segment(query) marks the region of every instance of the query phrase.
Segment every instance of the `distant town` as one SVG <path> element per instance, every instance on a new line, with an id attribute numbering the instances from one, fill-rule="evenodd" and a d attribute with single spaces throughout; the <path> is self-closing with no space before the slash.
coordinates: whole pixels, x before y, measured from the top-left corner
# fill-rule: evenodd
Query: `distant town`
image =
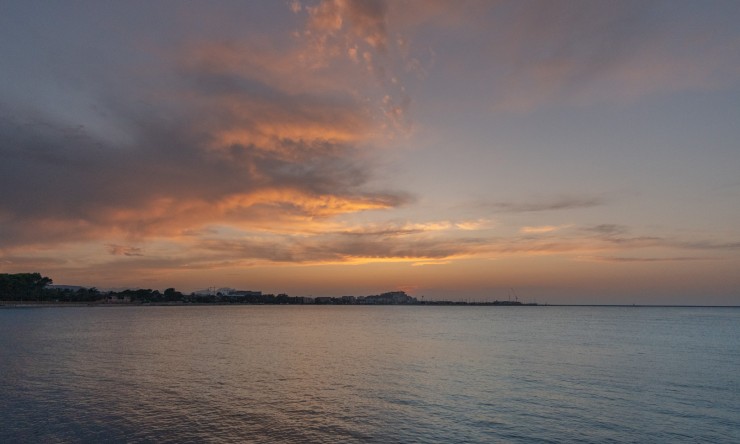
<path id="1" fill-rule="evenodd" d="M 133 305 L 138 304 L 170 305 L 179 304 L 238 304 L 303 305 L 496 305 L 509 306 L 538 304 L 519 302 L 518 298 L 491 302 L 448 301 L 442 300 L 420 300 L 407 294 L 403 291 L 391 291 L 376 295 L 331 297 L 327 296 L 290 296 L 283 293 L 275 295 L 251 290 L 239 290 L 232 288 L 210 288 L 185 294 L 173 288 L 168 288 L 162 292 L 150 289 L 128 289 L 117 291 L 102 291 L 92 287 L 61 285 L 53 285 L 53 280 L 38 273 L 18 273 L 16 274 L 0 274 L 0 305 L 72 303 Z"/>

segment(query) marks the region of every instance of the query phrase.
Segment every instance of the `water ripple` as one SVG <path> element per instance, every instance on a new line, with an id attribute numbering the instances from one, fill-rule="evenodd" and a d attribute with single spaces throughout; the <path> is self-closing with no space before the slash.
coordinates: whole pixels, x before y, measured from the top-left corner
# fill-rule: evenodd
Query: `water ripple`
<path id="1" fill-rule="evenodd" d="M 738 389 L 740 310 L 715 309 L 539 308 L 530 310 L 460 307 L 328 307 L 129 307 L 112 309 L 72 308 L 0 311 L 0 442 L 216 443 L 247 442 L 324 443 L 553 442 L 739 442 L 740 399 Z"/>

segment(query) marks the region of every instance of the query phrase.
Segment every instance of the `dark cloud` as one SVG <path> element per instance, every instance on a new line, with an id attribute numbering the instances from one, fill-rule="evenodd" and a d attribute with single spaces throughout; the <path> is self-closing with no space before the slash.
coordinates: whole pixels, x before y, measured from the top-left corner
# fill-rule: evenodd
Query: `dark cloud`
<path id="1" fill-rule="evenodd" d="M 127 256 L 132 257 L 139 256 L 143 256 L 142 249 L 138 247 L 128 246 L 122 245 L 110 244 L 106 246 L 108 247 L 108 251 L 111 255 L 118 256 Z"/>

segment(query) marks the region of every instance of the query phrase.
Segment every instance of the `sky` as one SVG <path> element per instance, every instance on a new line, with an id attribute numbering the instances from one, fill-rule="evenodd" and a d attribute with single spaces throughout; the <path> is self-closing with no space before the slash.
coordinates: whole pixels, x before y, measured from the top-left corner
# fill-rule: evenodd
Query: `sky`
<path id="1" fill-rule="evenodd" d="M 464 1 L 406 0 L 41 2 L 5 0 L 0 7 L 0 273 L 40 272 L 60 284 L 116 288 L 174 288 L 187 292 L 215 286 L 312 296 L 366 295 L 399 289 L 419 298 L 482 301 L 508 298 L 512 287 L 522 300 L 546 303 L 740 305 L 740 26 L 740 1 Z"/>

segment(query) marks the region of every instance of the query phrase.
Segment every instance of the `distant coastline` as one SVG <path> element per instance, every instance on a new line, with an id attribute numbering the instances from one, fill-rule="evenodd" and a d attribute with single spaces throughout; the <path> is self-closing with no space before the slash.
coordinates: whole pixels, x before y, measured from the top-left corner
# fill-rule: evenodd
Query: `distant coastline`
<path id="1" fill-rule="evenodd" d="M 38 273 L 19 273 L 15 274 L 0 274 L 0 308 L 86 307 L 115 306 L 198 306 L 263 305 L 376 305 L 429 306 L 479 306 L 512 307 L 550 306 L 561 307 L 633 307 L 637 308 L 664 307 L 677 307 L 698 308 L 705 307 L 728 308 L 740 308 L 736 305 L 652 304 L 541 304 L 534 302 L 521 302 L 512 289 L 513 296 L 507 300 L 481 301 L 425 300 L 410 296 L 403 291 L 391 291 L 375 295 L 330 297 L 326 296 L 290 296 L 284 293 L 275 295 L 251 290 L 238 290 L 230 288 L 211 288 L 186 294 L 180 292 L 173 288 L 168 288 L 163 292 L 150 289 L 126 289 L 118 291 L 105 291 L 90 287 L 63 285 L 53 285 L 52 280 Z"/>
<path id="2" fill-rule="evenodd" d="M 524 303 L 516 298 L 502 301 L 482 302 L 439 300 L 435 301 L 418 299 L 407 294 L 403 291 L 391 291 L 379 294 L 363 296 L 348 295 L 339 297 L 323 296 L 290 296 L 284 293 L 278 294 L 266 294 L 261 291 L 211 287 L 207 289 L 184 294 L 172 287 L 163 291 L 148 289 L 126 289 L 119 291 L 101 291 L 94 287 L 88 287 L 65 285 L 54 285 L 52 279 L 37 273 L 18 273 L 14 274 L 0 274 L 0 305 L 25 306 L 60 304 L 91 305 L 188 305 L 200 304 L 221 305 L 239 304 L 244 305 L 405 305 L 520 306 L 537 306 L 534 302 Z"/>
<path id="3" fill-rule="evenodd" d="M 221 302 L 205 303 L 177 302 L 136 302 L 116 303 L 96 302 L 86 303 L 76 302 L 12 301 L 0 301 L 0 309 L 29 309 L 52 308 L 84 308 L 107 307 L 111 308 L 124 307 L 194 307 L 233 306 L 281 306 L 288 305 L 292 306 L 301 305 L 308 306 L 325 305 L 344 306 L 350 304 L 278 304 Z M 717 308 L 740 309 L 740 305 L 670 305 L 666 304 L 656 305 L 614 304 L 551 304 L 524 304 L 519 307 L 561 307 L 584 308 L 592 307 L 597 308 Z M 495 304 L 490 302 L 427 301 L 414 304 L 363 304 L 363 306 L 397 306 L 454 307 L 511 307 L 512 305 Z"/>
<path id="4" fill-rule="evenodd" d="M 83 302 L 71 301 L 67 302 L 55 301 L 26 301 L 20 300 L 0 301 L 0 308 L 40 308 L 63 307 L 120 307 L 143 306 L 239 306 L 249 305 L 253 306 L 270 305 L 308 305 L 312 306 L 321 305 L 344 306 L 348 305 L 357 306 L 484 306 L 507 307 L 548 306 L 548 304 L 525 303 L 513 304 L 499 301 L 489 302 L 475 302 L 442 300 L 438 301 L 419 301 L 399 303 L 387 302 L 374 302 L 348 303 L 342 302 L 340 298 L 330 298 L 337 300 L 330 302 L 291 302 L 287 303 L 269 302 L 250 302 L 228 301 L 202 302 L 183 301 L 165 302 L 132 301 L 118 302 L 111 302 L 104 300 L 100 300 L 92 302 Z"/>

